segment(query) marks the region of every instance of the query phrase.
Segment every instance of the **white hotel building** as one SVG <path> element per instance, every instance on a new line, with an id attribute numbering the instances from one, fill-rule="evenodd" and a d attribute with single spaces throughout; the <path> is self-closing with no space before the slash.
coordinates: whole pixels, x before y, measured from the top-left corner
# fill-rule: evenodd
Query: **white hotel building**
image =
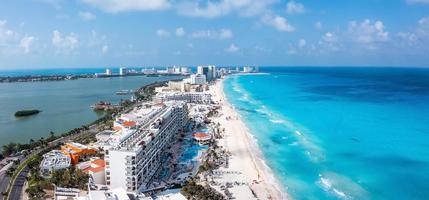
<path id="1" fill-rule="evenodd" d="M 122 188 L 129 192 L 136 192 L 145 190 L 149 185 L 154 175 L 161 165 L 160 160 L 161 154 L 165 149 L 171 143 L 186 124 L 188 119 L 188 110 L 185 102 L 181 101 L 172 101 L 150 106 L 146 105 L 139 108 L 141 110 L 135 111 L 136 116 L 121 116 L 122 119 L 127 118 L 126 120 L 137 120 L 136 130 L 121 139 L 118 145 L 106 151 L 105 157 L 106 165 L 106 184 L 113 188 Z"/>
<path id="2" fill-rule="evenodd" d="M 163 92 L 157 93 L 155 97 L 154 96 L 154 100 L 158 102 L 175 101 L 183 101 L 187 103 L 208 104 L 212 103 L 211 102 L 211 94 L 206 92 L 176 92 L 172 91 L 174 92 Z"/>

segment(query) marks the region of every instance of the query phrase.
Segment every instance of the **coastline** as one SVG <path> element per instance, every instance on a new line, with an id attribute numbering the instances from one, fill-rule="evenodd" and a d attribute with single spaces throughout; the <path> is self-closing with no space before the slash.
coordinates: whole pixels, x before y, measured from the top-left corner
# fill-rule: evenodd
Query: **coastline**
<path id="1" fill-rule="evenodd" d="M 240 172 L 242 176 L 237 179 L 250 184 L 249 186 L 259 199 L 290 199 L 289 195 L 284 191 L 271 169 L 266 164 L 263 156 L 251 133 L 232 105 L 228 101 L 224 92 L 223 83 L 224 79 L 220 79 L 212 86 L 213 96 L 220 106 L 220 111 L 223 115 L 215 119 L 215 123 L 220 123 L 225 129 L 225 137 L 219 140 L 219 144 L 229 151 L 231 154 L 228 169 L 219 169 L 222 170 L 231 170 Z M 236 179 L 238 177 L 232 178 L 225 177 L 224 179 Z"/>

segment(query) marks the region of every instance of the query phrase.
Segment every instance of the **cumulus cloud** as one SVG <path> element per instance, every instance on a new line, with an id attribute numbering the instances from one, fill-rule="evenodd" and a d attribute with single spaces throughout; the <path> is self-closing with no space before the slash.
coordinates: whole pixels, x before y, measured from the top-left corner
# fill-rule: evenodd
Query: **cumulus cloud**
<path id="1" fill-rule="evenodd" d="M 287 4 L 286 12 L 289 14 L 300 14 L 305 12 L 305 8 L 303 4 L 295 2 L 296 1 L 289 1 Z"/>
<path id="2" fill-rule="evenodd" d="M 12 41 L 17 39 L 18 38 L 18 34 L 14 31 L 6 27 L 7 21 L 5 20 L 0 20 L 0 46 L 4 46 L 8 43 Z"/>
<path id="3" fill-rule="evenodd" d="M 170 36 L 170 32 L 167 31 L 163 29 L 159 29 L 156 31 L 156 35 L 159 37 L 169 37 Z"/>
<path id="4" fill-rule="evenodd" d="M 262 22 L 265 24 L 273 27 L 279 31 L 284 32 L 294 32 L 295 30 L 295 28 L 291 25 L 288 22 L 286 18 L 279 16 L 274 16 L 267 14 L 262 17 Z"/>
<path id="5" fill-rule="evenodd" d="M 353 38 L 351 39 L 356 42 L 367 46 L 367 47 L 372 49 L 376 47 L 375 45 L 378 43 L 384 42 L 388 41 L 389 37 L 389 32 L 385 31 L 385 29 L 384 25 L 382 21 L 375 21 L 373 24 L 368 18 L 360 23 L 353 21 L 349 22 L 348 31 L 348 35 Z"/>
<path id="6" fill-rule="evenodd" d="M 20 40 L 20 44 L 19 45 L 24 51 L 24 53 L 29 53 L 30 51 L 30 49 L 36 39 L 34 38 L 36 37 L 30 36 L 26 36 L 24 37 Z"/>
<path id="7" fill-rule="evenodd" d="M 225 39 L 229 39 L 233 37 L 233 34 L 231 30 L 229 29 L 221 29 L 219 30 L 202 30 L 193 32 L 191 36 L 193 38 L 200 38 L 217 39 L 221 39 L 219 40 Z"/>
<path id="8" fill-rule="evenodd" d="M 116 13 L 120 12 L 133 11 L 146 11 L 163 10 L 167 9 L 171 7 L 171 3 L 167 0 L 83 0 L 81 1 L 87 4 L 100 9 L 106 12 Z"/>
<path id="9" fill-rule="evenodd" d="M 414 44 L 418 41 L 424 42 L 423 41 L 429 40 L 429 17 L 423 17 L 417 21 L 417 26 L 415 30 L 410 32 L 399 32 L 397 35 L 399 38 L 409 43 L 410 44 Z"/>
<path id="10" fill-rule="evenodd" d="M 240 50 L 239 47 L 234 44 L 232 44 L 224 50 L 227 52 L 232 53 L 236 52 Z"/>
<path id="11" fill-rule="evenodd" d="M 175 33 L 177 37 L 178 36 L 181 37 L 185 35 L 185 31 L 183 27 L 178 27 L 180 28 L 177 28 Z"/>
<path id="12" fill-rule="evenodd" d="M 183 2 L 178 4 L 177 8 L 180 15 L 196 17 L 213 18 L 227 15 L 233 13 L 238 13 L 242 16 L 254 16 L 266 12 L 269 6 L 278 1 L 276 0 L 221 0 L 219 1 L 199 1 Z"/>
<path id="13" fill-rule="evenodd" d="M 338 51 L 340 48 L 339 37 L 333 32 L 328 32 L 324 33 L 318 43 L 319 47 L 320 47 L 320 51 L 324 52 L 329 51 Z"/>
<path id="14" fill-rule="evenodd" d="M 90 12 L 79 12 L 79 16 L 83 19 L 81 20 L 88 21 L 94 20 L 96 19 L 96 15 Z"/>
<path id="15" fill-rule="evenodd" d="M 52 42 L 53 46 L 59 49 L 68 50 L 66 51 L 72 50 L 76 48 L 79 42 L 78 38 L 77 37 L 74 33 L 70 33 L 70 34 L 63 37 L 61 32 L 57 31 L 59 30 L 54 30 L 53 33 Z"/>

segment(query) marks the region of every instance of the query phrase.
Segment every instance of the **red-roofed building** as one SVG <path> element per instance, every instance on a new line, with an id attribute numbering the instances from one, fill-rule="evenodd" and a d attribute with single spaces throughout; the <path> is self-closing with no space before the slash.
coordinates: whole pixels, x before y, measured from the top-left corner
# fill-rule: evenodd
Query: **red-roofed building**
<path id="1" fill-rule="evenodd" d="M 123 121 L 123 126 L 126 127 L 132 127 L 136 126 L 136 122 L 134 121 L 125 121 L 124 123 Z"/>
<path id="2" fill-rule="evenodd" d="M 197 132 L 193 134 L 194 139 L 198 142 L 198 143 L 203 145 L 208 143 L 210 141 L 211 137 L 211 135 L 203 132 Z"/>
<path id="3" fill-rule="evenodd" d="M 104 185 L 105 183 L 105 160 L 103 159 L 96 159 L 83 163 L 79 164 L 78 168 L 82 169 L 84 172 L 89 174 L 92 178 L 94 183 Z"/>

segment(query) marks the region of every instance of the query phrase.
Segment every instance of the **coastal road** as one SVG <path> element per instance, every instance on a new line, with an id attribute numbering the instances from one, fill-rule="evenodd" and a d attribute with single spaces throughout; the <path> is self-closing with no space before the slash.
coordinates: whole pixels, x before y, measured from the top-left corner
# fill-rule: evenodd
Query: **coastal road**
<path id="1" fill-rule="evenodd" d="M 6 192 L 8 184 L 9 184 L 10 178 L 10 177 L 6 175 L 6 171 L 2 171 L 4 172 L 0 172 L 0 199 L 3 199 L 4 197 L 3 192 Z"/>
<path id="2" fill-rule="evenodd" d="M 23 189 L 26 179 L 27 175 L 29 172 L 29 168 L 26 166 L 20 173 L 16 178 L 11 190 L 9 197 L 9 200 L 20 200 L 22 196 L 22 193 Z"/>
<path id="3" fill-rule="evenodd" d="M 4 190 L 5 192 L 8 185 L 12 184 L 10 193 L 8 197 L 8 200 L 17 200 L 21 199 L 23 187 L 26 181 L 26 177 L 29 172 L 29 167 L 25 166 L 13 182 L 14 183 L 10 183 L 9 178 L 0 180 L 0 189 Z M 31 152 L 31 154 L 25 157 L 21 157 L 20 159 L 20 163 L 24 162 L 28 159 L 44 150 L 57 144 L 66 142 L 67 141 L 72 140 L 80 135 L 86 131 L 84 131 L 76 134 L 63 137 L 57 139 L 51 142 L 47 145 L 41 148 Z M 92 134 L 97 133 L 97 126 L 95 125 L 91 125 L 89 130 L 86 130 L 89 132 L 94 133 Z M 1 196 L 3 199 L 3 195 L 0 194 L 0 198 Z M 3 184 L 5 185 L 3 189 Z"/>

